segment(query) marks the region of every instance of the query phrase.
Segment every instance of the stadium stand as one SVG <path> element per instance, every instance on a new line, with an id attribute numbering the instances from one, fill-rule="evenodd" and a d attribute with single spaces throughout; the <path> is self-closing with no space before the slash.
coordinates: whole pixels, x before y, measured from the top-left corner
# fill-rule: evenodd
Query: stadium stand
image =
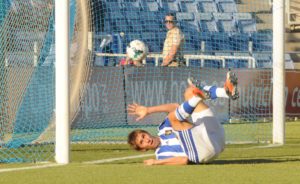
<path id="1" fill-rule="evenodd" d="M 144 0 L 142 1 L 141 2 L 141 8 L 146 11 L 156 12 L 160 10 L 161 8 L 159 3 L 155 0 Z"/>
<path id="2" fill-rule="evenodd" d="M 134 39 L 141 39 L 147 43 L 150 52 L 160 53 L 165 37 L 166 31 L 163 23 L 164 17 L 167 12 L 175 12 L 178 21 L 178 25 L 185 35 L 185 40 L 184 53 L 190 53 L 199 54 L 199 53 L 216 55 L 220 54 L 238 56 L 239 54 L 243 55 L 254 56 L 259 64 L 258 67 L 266 67 L 267 63 L 272 62 L 271 52 L 272 50 L 272 31 L 267 31 L 257 30 L 256 19 L 252 13 L 238 12 L 236 1 L 232 0 L 106 0 L 102 2 L 107 11 L 104 14 L 104 30 L 102 34 L 118 34 L 122 32 L 125 34 L 122 45 L 125 45 Z M 236 59 L 225 67 L 248 67 L 248 65 Z M 120 49 L 110 48 L 107 52 L 113 52 Z M 263 51 L 266 54 L 258 54 Z"/>

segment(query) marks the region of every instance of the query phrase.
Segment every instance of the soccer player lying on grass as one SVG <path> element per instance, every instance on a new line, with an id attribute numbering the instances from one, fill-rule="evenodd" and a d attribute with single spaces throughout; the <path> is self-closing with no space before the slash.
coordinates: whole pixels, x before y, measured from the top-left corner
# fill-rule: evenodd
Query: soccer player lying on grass
<path id="1" fill-rule="evenodd" d="M 224 88 L 218 88 L 215 86 L 206 86 L 202 87 L 191 79 L 188 80 L 189 84 L 184 93 L 185 102 L 181 105 L 175 104 L 166 104 L 157 106 L 149 107 L 142 106 L 138 104 L 130 104 L 128 107 L 129 114 L 137 116 L 137 121 L 142 119 L 147 115 L 158 112 L 165 112 L 169 113 L 163 122 L 158 126 L 158 136 L 154 136 L 144 130 L 136 129 L 128 135 L 128 143 L 136 150 L 140 151 L 155 150 L 156 159 L 149 159 L 144 161 L 144 164 L 149 165 L 184 165 L 190 163 L 198 164 L 201 163 L 206 163 L 217 157 L 224 149 L 225 144 L 224 129 L 211 110 L 203 101 L 204 100 L 209 98 L 214 99 L 218 97 L 230 98 L 234 100 L 238 98 L 237 83 L 237 76 L 232 72 L 228 72 Z M 188 122 L 187 119 L 190 115 L 193 123 Z"/>

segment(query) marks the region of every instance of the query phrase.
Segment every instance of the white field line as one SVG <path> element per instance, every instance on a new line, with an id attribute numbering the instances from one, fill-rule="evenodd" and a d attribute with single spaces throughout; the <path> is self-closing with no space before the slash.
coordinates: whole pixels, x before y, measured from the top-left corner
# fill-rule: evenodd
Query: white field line
<path id="1" fill-rule="evenodd" d="M 82 163 L 87 164 L 96 164 L 105 163 L 117 161 L 124 160 L 139 158 L 147 157 L 155 155 L 153 154 L 144 154 L 142 155 L 138 155 L 132 156 L 122 157 L 114 158 L 106 159 L 91 161 L 82 162 Z"/>
<path id="2" fill-rule="evenodd" d="M 247 148 L 244 149 L 249 149 L 262 148 L 271 148 L 285 146 L 282 144 L 267 144 L 269 145 L 259 146 L 255 146 Z"/>
<path id="3" fill-rule="evenodd" d="M 34 166 L 24 167 L 14 168 L 0 169 L 0 173 L 8 172 L 17 171 L 27 170 L 38 169 L 45 168 L 56 167 L 65 165 L 67 164 L 60 164 L 52 163 L 54 164 L 50 164 L 40 165 Z"/>

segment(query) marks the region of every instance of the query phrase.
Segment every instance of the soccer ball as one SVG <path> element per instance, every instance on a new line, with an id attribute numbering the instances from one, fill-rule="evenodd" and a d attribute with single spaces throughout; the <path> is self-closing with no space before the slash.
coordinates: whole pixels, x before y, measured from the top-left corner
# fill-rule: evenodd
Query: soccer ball
<path id="1" fill-rule="evenodd" d="M 134 40 L 130 42 L 126 49 L 127 58 L 128 56 L 131 60 L 140 62 L 145 58 L 148 53 L 148 48 L 145 43 L 139 40 Z"/>

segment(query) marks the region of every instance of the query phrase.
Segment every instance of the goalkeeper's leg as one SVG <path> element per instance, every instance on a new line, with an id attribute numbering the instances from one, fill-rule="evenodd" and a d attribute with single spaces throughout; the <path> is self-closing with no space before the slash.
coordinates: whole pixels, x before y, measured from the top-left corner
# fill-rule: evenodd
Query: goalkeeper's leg
<path id="1" fill-rule="evenodd" d="M 227 73 L 225 82 L 223 88 L 215 86 L 211 86 L 207 85 L 201 87 L 201 86 L 200 82 L 196 80 L 191 79 L 189 80 L 194 82 L 192 83 L 199 88 L 201 88 L 205 91 L 209 91 L 209 95 L 208 95 L 210 99 L 223 98 L 229 98 L 233 100 L 235 100 L 239 98 L 239 93 L 237 88 L 238 80 L 238 79 L 235 73 L 231 71 L 230 71 L 228 72 Z"/>

